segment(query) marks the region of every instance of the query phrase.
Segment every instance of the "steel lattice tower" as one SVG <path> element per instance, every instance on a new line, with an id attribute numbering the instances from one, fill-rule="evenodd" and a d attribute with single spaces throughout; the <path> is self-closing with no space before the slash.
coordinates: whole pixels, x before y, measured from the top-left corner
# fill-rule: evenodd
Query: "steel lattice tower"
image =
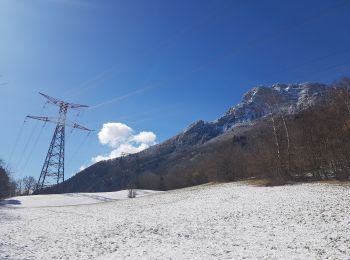
<path id="1" fill-rule="evenodd" d="M 56 123 L 56 127 L 43 165 L 39 179 L 35 189 L 34 194 L 38 194 L 43 189 L 64 182 L 64 170 L 65 148 L 65 128 L 68 127 L 74 128 L 90 132 L 93 131 L 89 129 L 76 123 L 67 123 L 67 117 L 68 109 L 73 109 L 77 110 L 88 107 L 87 106 L 65 102 L 49 96 L 42 93 L 38 93 L 48 99 L 47 103 L 53 104 L 59 106 L 59 115 L 57 119 L 50 119 L 49 117 L 31 116 L 26 117 L 46 122 Z"/>

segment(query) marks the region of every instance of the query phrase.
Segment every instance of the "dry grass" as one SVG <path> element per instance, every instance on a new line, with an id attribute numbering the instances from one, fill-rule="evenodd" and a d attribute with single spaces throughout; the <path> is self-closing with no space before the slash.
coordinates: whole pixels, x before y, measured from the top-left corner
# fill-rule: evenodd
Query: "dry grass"
<path id="1" fill-rule="evenodd" d="M 245 180 L 241 182 L 252 186 L 262 187 L 271 186 L 268 184 L 272 181 L 268 179 L 248 179 L 250 180 Z"/>
<path id="2" fill-rule="evenodd" d="M 263 187 L 280 186 L 287 185 L 292 185 L 304 183 L 306 182 L 287 182 L 283 183 L 277 182 L 271 179 L 263 178 L 255 179 L 244 180 L 241 182 L 252 186 Z M 326 180 L 322 181 L 316 181 L 313 183 L 323 183 L 327 184 L 343 186 L 350 187 L 350 180 L 341 181 L 339 180 Z"/>
<path id="3" fill-rule="evenodd" d="M 341 186 L 345 186 L 350 187 L 350 180 L 341 180 L 343 181 L 337 180 L 326 180 L 322 181 L 317 181 L 317 183 L 325 183 L 335 185 Z"/>

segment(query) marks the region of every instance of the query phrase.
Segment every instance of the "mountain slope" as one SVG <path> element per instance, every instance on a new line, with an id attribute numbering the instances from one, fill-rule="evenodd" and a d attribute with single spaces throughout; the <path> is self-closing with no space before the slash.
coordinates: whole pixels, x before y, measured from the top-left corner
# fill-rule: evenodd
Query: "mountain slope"
<path id="1" fill-rule="evenodd" d="M 139 153 L 120 158 L 99 162 L 89 167 L 66 181 L 64 187 L 64 192 L 71 192 L 108 191 L 124 189 L 132 182 L 141 188 L 154 189 L 165 189 L 188 186 L 178 179 L 189 177 L 180 175 L 185 167 L 187 172 L 190 166 L 193 171 L 195 184 L 204 183 L 209 180 L 202 176 L 197 167 L 203 158 L 210 161 L 212 146 L 219 142 L 229 142 L 234 138 L 251 129 L 253 125 L 258 123 L 272 112 L 282 111 L 286 114 L 293 114 L 303 110 L 322 100 L 329 89 L 326 85 L 315 83 L 305 83 L 301 84 L 276 84 L 270 87 L 256 87 L 247 92 L 240 103 L 232 107 L 220 118 L 212 122 L 197 121 L 180 133 L 164 142 Z M 167 185 L 164 181 L 164 175 L 173 176 L 167 182 L 175 181 L 176 185 Z M 46 192 L 58 192 L 52 189 Z M 62 187 L 58 187 L 59 191 L 63 191 Z"/>

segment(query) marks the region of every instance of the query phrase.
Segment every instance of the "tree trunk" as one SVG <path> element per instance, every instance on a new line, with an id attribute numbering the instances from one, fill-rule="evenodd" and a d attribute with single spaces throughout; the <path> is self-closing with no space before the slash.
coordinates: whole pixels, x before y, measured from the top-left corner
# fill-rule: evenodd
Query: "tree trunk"
<path id="1" fill-rule="evenodd" d="M 290 144 L 290 140 L 289 129 L 284 116 L 282 112 L 280 112 L 283 123 L 286 135 L 287 143 L 287 155 L 288 163 L 287 168 L 288 178 L 291 178 L 291 159 Z"/>
<path id="2" fill-rule="evenodd" d="M 276 152 L 278 163 L 275 175 L 277 181 L 279 181 L 283 180 L 281 172 L 282 167 L 281 156 L 280 145 L 278 139 L 277 130 L 275 120 L 273 114 L 271 114 L 271 118 L 273 130 L 274 138 L 275 140 Z"/>

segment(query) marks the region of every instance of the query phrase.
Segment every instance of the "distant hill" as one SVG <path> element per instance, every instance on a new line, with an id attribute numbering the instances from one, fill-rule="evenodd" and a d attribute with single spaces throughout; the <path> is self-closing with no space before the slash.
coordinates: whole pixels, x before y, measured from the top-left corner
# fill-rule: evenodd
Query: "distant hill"
<path id="1" fill-rule="evenodd" d="M 221 180 L 225 181 L 258 176 L 266 177 L 280 175 L 285 179 L 300 176 L 300 172 L 294 164 L 292 171 L 291 160 L 296 161 L 296 144 L 302 142 L 302 137 L 298 135 L 307 123 L 299 119 L 307 117 L 309 113 L 316 113 L 329 105 L 329 98 L 339 103 L 338 96 L 333 93 L 332 88 L 326 85 L 317 83 L 305 83 L 301 84 L 276 84 L 269 87 L 261 86 L 253 88 L 244 95 L 240 103 L 230 108 L 223 116 L 212 122 L 197 121 L 175 136 L 162 143 L 153 146 L 139 153 L 106 161 L 99 162 L 87 168 L 64 182 L 64 192 L 92 192 L 121 190 L 132 184 L 138 188 L 163 190 L 184 187 L 216 180 Z M 287 123 L 293 131 L 287 139 L 285 134 Z M 45 192 L 53 192 L 62 191 L 62 184 Z M 291 136 L 295 139 L 292 149 L 290 142 Z M 275 125 L 270 125 L 272 119 Z"/>

